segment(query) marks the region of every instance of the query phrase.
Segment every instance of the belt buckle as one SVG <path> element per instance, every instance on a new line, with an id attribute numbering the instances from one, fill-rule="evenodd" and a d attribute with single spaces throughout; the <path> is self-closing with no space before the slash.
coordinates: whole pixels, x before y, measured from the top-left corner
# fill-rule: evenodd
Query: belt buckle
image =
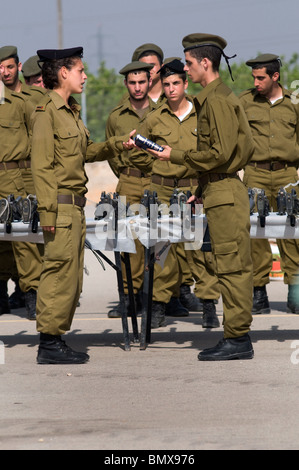
<path id="1" fill-rule="evenodd" d="M 275 162 L 270 162 L 270 171 L 274 171 L 274 166 Z"/>
<path id="2" fill-rule="evenodd" d="M 179 178 L 178 180 L 178 178 L 174 178 L 174 187 L 178 187 Z"/>

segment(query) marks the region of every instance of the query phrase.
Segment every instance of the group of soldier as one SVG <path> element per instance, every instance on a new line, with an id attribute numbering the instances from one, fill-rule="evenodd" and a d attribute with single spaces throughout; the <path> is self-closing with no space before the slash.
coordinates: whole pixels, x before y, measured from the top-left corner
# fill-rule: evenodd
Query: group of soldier
<path id="1" fill-rule="evenodd" d="M 198 353 L 199 360 L 251 359 L 254 353 L 249 334 L 253 314 L 271 313 L 266 288 L 272 266 L 272 253 L 268 240 L 250 240 L 250 231 L 248 187 L 264 189 L 273 210 L 277 208 L 276 198 L 279 188 L 298 181 L 299 146 L 299 105 L 293 103 L 290 92 L 279 84 L 281 62 L 277 55 L 263 54 L 246 62 L 253 77 L 253 88 L 236 97 L 222 81 L 218 70 L 223 56 L 230 70 L 228 57 L 224 52 L 227 42 L 217 35 L 195 33 L 183 38 L 185 65 L 180 57 L 165 58 L 162 49 L 154 43 L 143 44 L 134 51 L 130 62 L 119 71 L 124 77 L 124 97 L 109 115 L 106 127 L 106 142 L 95 149 L 88 141 L 85 161 L 107 160 L 118 181 L 116 192 L 131 204 L 139 203 L 146 190 L 156 191 L 160 202 L 168 204 L 174 190 L 193 194 L 192 200 L 202 201 L 208 221 L 212 250 L 185 250 L 183 243 L 172 244 L 163 267 L 155 265 L 153 289 L 152 329 L 165 325 L 165 316 L 188 316 L 190 311 L 203 311 L 203 328 L 220 327 L 215 305 L 222 294 L 224 337 L 216 346 Z M 61 346 L 60 335 L 69 329 L 82 286 L 81 280 L 72 294 L 66 294 L 67 283 L 58 296 L 56 283 L 59 270 L 66 269 L 63 251 L 68 243 L 68 237 L 60 235 L 60 256 L 49 256 L 54 239 L 68 227 L 66 217 L 58 219 L 59 210 L 48 202 L 47 192 L 58 186 L 58 207 L 63 206 L 65 212 L 68 196 L 72 196 L 73 205 L 82 206 L 80 197 L 84 196 L 74 177 L 68 186 L 51 178 L 50 164 L 42 154 L 52 151 L 50 144 L 40 144 L 41 134 L 46 135 L 50 127 L 44 117 L 50 108 L 49 97 L 59 110 L 54 84 L 50 93 L 43 83 L 39 61 L 53 66 L 55 60 L 79 55 L 78 51 L 41 51 L 23 64 L 22 71 L 27 85 L 18 80 L 20 65 L 16 49 L 9 46 L 0 49 L 0 71 L 5 88 L 6 107 L 0 105 L 0 130 L 7 143 L 0 152 L 0 196 L 37 194 L 45 238 L 45 254 L 42 246 L 21 242 L 1 242 L 0 295 L 0 314 L 8 313 L 11 308 L 26 305 L 29 319 L 36 319 L 36 301 L 38 331 L 42 334 L 38 363 L 85 362 L 89 357 Z M 280 251 L 284 281 L 288 286 L 287 308 L 291 313 L 299 314 L 298 278 L 299 240 L 276 240 Z M 140 305 L 144 268 L 144 249 L 137 239 L 136 254 L 130 254 L 134 294 L 137 310 Z M 132 137 L 133 130 L 163 147 L 164 151 L 144 150 L 136 146 Z M 72 135 L 65 126 L 65 135 L 58 134 L 59 157 L 52 158 L 62 166 L 70 151 L 66 143 Z M 16 144 L 14 127 L 20 126 L 30 137 L 33 122 L 35 126 L 32 151 L 35 155 L 31 171 L 31 149 L 29 136 Z M 188 77 L 203 88 L 196 97 L 187 94 Z M 123 274 L 128 316 L 131 310 L 125 268 Z M 16 290 L 9 300 L 7 292 L 7 279 L 15 280 Z M 110 318 L 121 316 L 121 305 L 107 312 Z M 81 276 L 82 259 L 75 269 L 71 268 L 72 276 Z M 52 298 L 40 284 L 41 277 L 48 289 L 53 284 Z M 62 294 L 69 299 L 69 307 L 62 305 Z M 56 109 L 49 114 L 54 121 Z M 67 101 L 73 111 L 75 103 Z"/>

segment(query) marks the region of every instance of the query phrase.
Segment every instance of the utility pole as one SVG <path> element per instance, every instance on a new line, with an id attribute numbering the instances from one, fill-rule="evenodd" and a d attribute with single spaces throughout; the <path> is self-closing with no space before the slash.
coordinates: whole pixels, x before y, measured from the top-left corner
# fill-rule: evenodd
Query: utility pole
<path id="1" fill-rule="evenodd" d="M 63 29 L 62 10 L 62 0 L 57 0 L 57 10 L 58 28 L 58 47 L 59 49 L 63 49 Z"/>

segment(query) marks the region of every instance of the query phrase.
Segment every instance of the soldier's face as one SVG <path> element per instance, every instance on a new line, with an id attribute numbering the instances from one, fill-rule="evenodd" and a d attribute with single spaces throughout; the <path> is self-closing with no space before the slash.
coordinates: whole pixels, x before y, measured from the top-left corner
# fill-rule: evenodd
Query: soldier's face
<path id="1" fill-rule="evenodd" d="M 150 74 L 152 82 L 152 85 L 156 84 L 160 79 L 160 73 L 157 73 L 160 69 L 162 65 L 161 65 L 157 56 L 155 55 L 148 55 L 150 56 L 145 56 L 140 59 L 140 61 L 145 63 L 152 64 L 155 66 L 150 70 Z"/>
<path id="2" fill-rule="evenodd" d="M 162 79 L 162 83 L 165 95 L 166 95 L 167 99 L 170 103 L 173 102 L 177 102 L 183 100 L 181 99 L 185 97 L 185 91 L 188 86 L 188 81 L 184 81 L 178 74 L 174 74 L 174 75 L 169 76 Z"/>
<path id="3" fill-rule="evenodd" d="M 185 65 L 184 69 L 193 83 L 201 83 L 201 82 L 203 78 L 203 68 L 201 62 L 197 62 L 199 61 L 191 55 L 189 51 L 185 51 Z"/>
<path id="4" fill-rule="evenodd" d="M 81 59 L 77 59 L 77 60 L 70 70 L 66 70 L 69 90 L 71 94 L 78 94 L 82 93 L 85 81 L 86 81 L 87 77 L 84 70 L 84 66 L 82 61 Z"/>
<path id="5" fill-rule="evenodd" d="M 151 81 L 148 80 L 148 77 L 146 72 L 142 72 L 138 73 L 129 73 L 126 80 L 125 79 L 125 84 L 128 90 L 129 94 L 131 98 L 137 101 L 144 100 L 147 96 L 149 88 Z"/>
<path id="6" fill-rule="evenodd" d="M 30 86 L 38 86 L 43 88 L 44 86 L 43 79 L 41 74 L 39 74 L 25 79 L 26 84 Z"/>
<path id="7" fill-rule="evenodd" d="M 1 74 L 1 79 L 6 86 L 8 87 L 12 86 L 16 84 L 18 80 L 18 76 L 19 72 L 20 71 L 22 66 L 21 63 L 17 64 L 14 58 L 10 58 L 2 61 L 1 64 L 2 73 Z"/>
<path id="8" fill-rule="evenodd" d="M 254 81 L 254 85 L 259 94 L 260 94 L 267 97 L 267 95 L 271 94 L 271 92 L 273 88 L 275 82 L 277 82 L 276 73 L 274 73 L 273 77 L 270 77 L 266 72 L 266 68 L 264 67 L 260 69 L 254 69 L 252 70 L 252 74 Z M 279 75 L 277 72 L 277 76 L 279 77 Z"/>

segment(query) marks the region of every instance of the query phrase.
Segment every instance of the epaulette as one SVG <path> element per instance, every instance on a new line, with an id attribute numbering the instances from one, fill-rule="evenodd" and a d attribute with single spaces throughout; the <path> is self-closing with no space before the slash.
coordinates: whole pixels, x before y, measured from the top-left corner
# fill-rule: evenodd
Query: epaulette
<path id="1" fill-rule="evenodd" d="M 256 92 L 256 88 L 252 88 L 248 89 L 240 93 L 239 96 L 240 97 L 248 95 L 251 95 L 255 93 Z"/>
<path id="2" fill-rule="evenodd" d="M 35 111 L 41 112 L 46 110 L 47 105 L 51 102 L 51 98 L 49 96 L 45 96 L 45 94 L 43 98 L 35 107 Z"/>

